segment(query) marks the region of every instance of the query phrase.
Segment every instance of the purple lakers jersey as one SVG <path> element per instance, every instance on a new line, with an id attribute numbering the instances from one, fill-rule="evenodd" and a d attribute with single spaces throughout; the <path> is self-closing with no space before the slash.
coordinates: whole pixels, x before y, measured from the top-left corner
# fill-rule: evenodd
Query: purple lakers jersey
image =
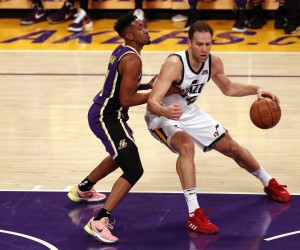
<path id="1" fill-rule="evenodd" d="M 129 46 L 122 44 L 117 47 L 112 53 L 109 62 L 103 89 L 98 93 L 94 99 L 94 102 L 102 106 L 100 110 L 100 116 L 103 121 L 107 121 L 119 119 L 126 121 L 129 119 L 128 114 L 128 108 L 123 108 L 119 101 L 119 95 L 122 76 L 119 74 L 118 69 L 119 62 L 123 56 L 129 53 L 134 53 L 139 56 L 138 52 L 133 48 Z"/>

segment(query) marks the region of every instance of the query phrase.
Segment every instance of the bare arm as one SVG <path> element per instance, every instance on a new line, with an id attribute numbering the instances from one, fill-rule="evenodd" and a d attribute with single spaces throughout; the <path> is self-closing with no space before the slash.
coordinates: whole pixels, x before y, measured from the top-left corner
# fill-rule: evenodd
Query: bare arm
<path id="1" fill-rule="evenodd" d="M 131 53 L 124 56 L 121 60 L 118 67 L 118 71 L 122 76 L 122 80 L 120 89 L 120 93 L 119 97 L 121 106 L 126 108 L 143 104 L 147 102 L 150 92 L 146 93 L 137 93 L 138 83 L 139 85 L 138 79 L 141 71 L 142 65 L 141 59 L 136 55 Z"/>
<path id="2" fill-rule="evenodd" d="M 222 92 L 223 94 L 227 96 L 238 97 L 250 95 L 254 95 L 256 94 L 258 98 L 260 98 L 264 96 L 268 97 L 279 102 L 279 100 L 278 96 L 277 96 L 271 92 L 256 85 L 249 85 L 233 82 L 227 76 L 224 71 L 224 67 L 223 63 L 220 58 L 212 55 L 212 70 L 211 77 L 212 79 L 216 84 Z"/>
<path id="3" fill-rule="evenodd" d="M 174 119 L 175 120 L 179 119 L 182 114 L 182 110 L 180 105 L 175 103 L 170 105 L 166 107 L 161 105 L 160 100 L 166 95 L 171 94 L 168 91 L 172 85 L 173 82 L 177 82 L 181 80 L 182 65 L 180 59 L 176 56 L 169 56 L 166 60 L 162 66 L 160 72 L 158 76 L 147 103 L 147 109 L 154 114 L 160 116 L 164 116 L 170 119 Z"/>
<path id="4" fill-rule="evenodd" d="M 147 90 L 152 89 L 158 75 L 156 75 L 147 83 L 141 84 L 139 85 L 137 90 Z"/>

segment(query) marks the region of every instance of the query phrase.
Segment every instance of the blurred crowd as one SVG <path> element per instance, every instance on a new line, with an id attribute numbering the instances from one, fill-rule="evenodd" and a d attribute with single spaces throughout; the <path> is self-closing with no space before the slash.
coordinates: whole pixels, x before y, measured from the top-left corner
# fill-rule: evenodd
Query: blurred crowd
<path id="1" fill-rule="evenodd" d="M 27 15 L 22 18 L 20 22 L 23 25 L 29 25 L 43 21 L 47 21 L 53 24 L 62 23 L 71 19 L 75 19 L 67 28 L 68 31 L 73 32 L 78 32 L 92 27 L 93 23 L 89 13 L 88 4 L 88 0 L 79 0 L 79 8 L 75 8 L 75 0 L 66 0 L 63 5 L 59 10 L 51 12 L 48 11 L 44 8 L 42 0 L 32 0 L 32 8 Z M 234 32 L 244 32 L 250 29 L 260 29 L 267 23 L 266 12 L 263 8 L 263 0 L 235 0 L 236 8 L 234 11 L 236 20 L 231 30 Z M 299 4 L 300 0 L 278 0 L 278 7 L 274 12 L 274 29 L 283 29 L 285 34 L 293 34 L 300 30 L 300 17 Z M 171 22 L 186 22 L 183 29 L 184 31 L 188 31 L 189 27 L 195 22 L 201 19 L 201 10 L 197 9 L 198 0 L 187 0 L 189 8 L 185 14 L 177 14 L 171 18 Z M 145 14 L 143 8 L 143 4 L 142 0 L 135 0 L 135 8 L 133 12 L 139 19 L 145 22 Z M 251 8 L 247 7 L 249 4 Z"/>

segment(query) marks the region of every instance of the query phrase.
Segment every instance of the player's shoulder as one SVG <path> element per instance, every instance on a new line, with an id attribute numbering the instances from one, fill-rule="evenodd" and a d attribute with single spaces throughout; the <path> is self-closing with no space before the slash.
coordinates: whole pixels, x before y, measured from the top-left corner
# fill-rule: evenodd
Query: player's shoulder
<path id="1" fill-rule="evenodd" d="M 172 62 L 180 62 L 181 60 L 181 56 L 179 54 L 173 53 L 169 55 L 166 60 Z"/>
<path id="2" fill-rule="evenodd" d="M 221 58 L 217 56 L 214 54 L 210 54 L 211 56 L 211 60 L 213 64 L 214 62 L 217 63 L 222 62 Z"/>
<path id="3" fill-rule="evenodd" d="M 142 61 L 140 57 L 135 53 L 127 53 L 120 59 L 118 67 L 119 73 L 122 75 L 126 73 L 140 72 L 142 67 Z"/>
<path id="4" fill-rule="evenodd" d="M 142 61 L 139 55 L 136 53 L 132 51 L 128 51 L 127 53 L 124 53 L 123 57 L 120 59 L 126 62 L 139 63 L 143 62 Z"/>
<path id="5" fill-rule="evenodd" d="M 223 63 L 221 59 L 221 58 L 215 55 L 211 54 L 211 62 L 212 68 L 216 68 L 223 65 Z"/>
<path id="6" fill-rule="evenodd" d="M 180 55 L 176 54 L 171 54 L 166 58 L 165 63 L 166 64 L 170 66 L 172 65 L 174 67 L 182 67 L 182 59 Z"/>

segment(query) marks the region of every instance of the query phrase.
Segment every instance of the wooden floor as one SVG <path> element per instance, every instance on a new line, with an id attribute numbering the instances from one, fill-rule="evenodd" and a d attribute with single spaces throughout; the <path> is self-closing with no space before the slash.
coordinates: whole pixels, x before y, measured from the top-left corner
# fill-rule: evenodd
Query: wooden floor
<path id="1" fill-rule="evenodd" d="M 87 113 L 93 97 L 102 85 L 110 52 L 80 52 L 7 51 L 1 54 L 2 73 L 2 79 L 0 87 L 0 114 L 1 118 L 0 135 L 1 189 L 31 189 L 38 185 L 45 189 L 59 190 L 82 180 L 106 154 L 103 147 L 88 128 Z M 294 63 L 299 60 L 299 54 L 278 54 L 218 53 L 226 65 L 226 72 L 236 81 L 264 86 L 276 92 L 281 97 L 282 119 L 277 126 L 269 130 L 261 130 L 252 125 L 249 116 L 249 107 L 256 97 L 232 98 L 223 96 L 212 82 L 207 86 L 198 103 L 209 113 L 222 123 L 239 143 L 248 148 L 268 171 L 282 183 L 288 184 L 290 192 L 298 192 L 300 173 L 298 166 L 299 153 L 298 144 L 300 138 L 298 131 L 299 107 L 300 103 L 298 93 L 300 93 L 299 76 Z M 144 176 L 134 188 L 135 191 L 180 191 L 181 189 L 175 169 L 176 156 L 151 137 L 147 130 L 144 120 L 145 105 L 131 109 L 129 123 L 135 132 L 136 141 L 139 147 L 145 170 Z M 230 160 L 215 152 L 203 153 L 197 149 L 196 161 L 198 188 L 200 192 L 262 192 L 260 183 Z M 152 54 L 148 52 L 143 54 L 144 62 L 144 83 L 158 72 L 160 65 L 168 53 L 161 52 Z M 109 190 L 113 182 L 121 172 L 117 172 L 96 185 L 98 189 Z"/>
<path id="2" fill-rule="evenodd" d="M 16 43 L 15 49 L 1 49 L 0 62 L 1 67 L 0 102 L 0 165 L 1 173 L 0 190 L 29 190 L 33 189 L 50 190 L 62 190 L 82 180 L 107 154 L 102 145 L 89 129 L 87 121 L 87 113 L 93 97 L 100 89 L 103 82 L 110 51 L 100 50 L 48 50 L 38 49 L 19 49 Z M 257 159 L 280 183 L 288 185 L 288 190 L 293 193 L 300 193 L 300 172 L 298 161 L 300 157 L 298 129 L 299 125 L 300 87 L 299 82 L 300 78 L 299 69 L 300 54 L 287 52 L 223 52 L 219 51 L 214 53 L 223 59 L 226 73 L 234 80 L 248 84 L 257 84 L 274 91 L 281 99 L 282 118 L 279 124 L 274 128 L 267 130 L 258 129 L 250 122 L 249 109 L 256 96 L 233 98 L 223 96 L 212 81 L 207 86 L 198 102 L 200 106 L 225 126 L 236 141 L 250 150 Z M 152 138 L 147 129 L 144 120 L 145 105 L 131 108 L 129 123 L 133 129 L 145 171 L 144 175 L 132 191 L 182 191 L 175 169 L 176 156 Z M 215 152 L 204 153 L 197 149 L 195 159 L 197 170 L 197 184 L 199 192 L 262 192 L 262 187 L 259 181 L 240 168 L 231 160 Z M 159 50 L 154 52 L 146 51 L 142 54 L 143 60 L 143 83 L 147 81 L 158 72 L 163 61 L 170 52 Z M 122 173 L 118 170 L 96 185 L 97 190 L 109 191 L 114 181 Z"/>

